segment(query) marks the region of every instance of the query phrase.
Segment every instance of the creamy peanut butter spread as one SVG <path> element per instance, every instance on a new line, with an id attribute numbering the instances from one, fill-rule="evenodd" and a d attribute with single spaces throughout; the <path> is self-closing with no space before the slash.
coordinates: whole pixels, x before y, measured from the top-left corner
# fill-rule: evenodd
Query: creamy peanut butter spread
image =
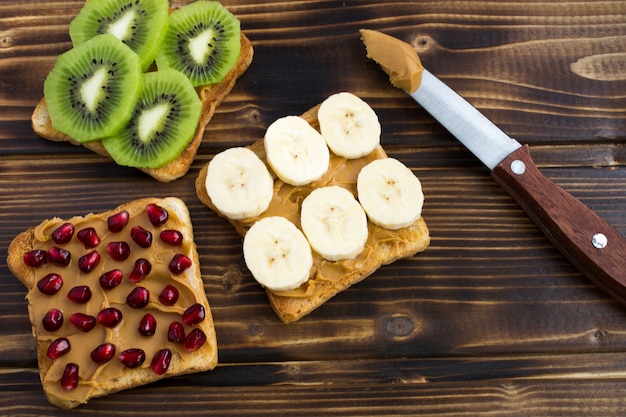
<path id="1" fill-rule="evenodd" d="M 349 190 L 356 196 L 357 192 L 356 186 L 358 174 L 362 168 L 375 159 L 385 158 L 386 154 L 380 145 L 370 154 L 358 159 L 348 159 L 338 156 L 331 152 L 329 167 L 323 177 L 316 181 L 303 186 L 292 186 L 276 178 L 274 184 L 274 195 L 267 210 L 257 217 L 239 221 L 245 230 L 261 218 L 273 216 L 283 216 L 300 228 L 300 210 L 302 201 L 315 189 L 333 185 L 339 185 Z M 309 280 L 297 288 L 285 291 L 271 291 L 277 295 L 291 297 L 309 297 L 314 291 L 316 286 L 323 282 L 338 281 L 350 274 L 357 274 L 365 270 L 371 271 L 374 260 L 372 254 L 376 253 L 377 246 L 383 242 L 387 244 L 394 243 L 400 245 L 405 243 L 401 235 L 395 231 L 382 228 L 368 221 L 368 238 L 363 251 L 354 258 L 337 261 L 327 261 L 313 250 L 313 264 Z"/>
<path id="2" fill-rule="evenodd" d="M 390 81 L 394 86 L 409 93 L 415 92 L 420 87 L 423 71 L 423 67 L 419 58 L 416 52 L 411 45 L 391 36 L 373 30 L 361 29 L 360 32 L 367 51 L 367 57 L 377 62 L 385 72 L 389 75 Z"/>
<path id="3" fill-rule="evenodd" d="M 44 356 L 38 360 L 50 362 L 50 368 L 42 382 L 47 390 L 70 400 L 84 401 L 99 384 L 105 382 L 114 384 L 116 379 L 133 370 L 124 366 L 118 359 L 119 353 L 132 348 L 141 348 L 145 353 L 143 368 L 149 367 L 153 357 L 160 349 L 167 348 L 183 357 L 188 354 L 182 344 L 169 342 L 167 336 L 169 324 L 174 321 L 182 322 L 182 314 L 186 308 L 197 302 L 209 307 L 198 294 L 204 295 L 203 289 L 191 288 L 184 274 L 175 275 L 170 272 L 168 266 L 173 256 L 180 253 L 193 259 L 191 253 L 196 250 L 191 236 L 184 236 L 181 246 L 172 246 L 161 241 L 159 232 L 167 229 L 184 230 L 181 220 L 170 210 L 167 222 L 158 228 L 152 225 L 145 211 L 131 212 L 129 222 L 122 231 L 114 233 L 109 231 L 106 217 L 93 214 L 68 220 L 75 225 L 76 232 L 69 243 L 57 244 L 51 240 L 51 233 L 66 221 L 55 219 L 45 222 L 35 230 L 34 249 L 48 249 L 53 246 L 69 250 L 71 254 L 71 262 L 66 267 L 49 263 L 33 269 L 37 282 L 49 273 L 56 273 L 62 276 L 64 286 L 55 295 L 47 295 L 41 292 L 36 285 L 28 292 L 29 309 L 34 321 L 34 336 L 40 341 L 52 342 L 61 337 L 68 338 L 72 350 L 55 360 Z M 75 313 L 83 313 L 96 318 L 100 311 L 111 306 L 122 311 L 123 319 L 119 324 L 111 328 L 98 324 L 91 331 L 83 332 L 70 323 L 70 316 Z M 148 276 L 139 283 L 131 283 L 127 277 L 137 258 L 145 258 L 151 263 L 152 269 Z M 79 364 L 79 384 L 74 390 L 64 391 L 60 382 L 67 363 Z M 90 351 L 104 343 L 115 344 L 116 354 L 109 362 L 99 365 L 90 359 Z M 126 302 L 127 295 L 138 286 L 147 288 L 150 293 L 150 300 L 147 306 L 140 308 L 130 308 Z M 117 261 L 108 256 L 106 249 L 108 242 L 126 241 L 130 246 L 130 256 L 125 261 Z M 65 321 L 60 329 L 52 332 L 46 330 L 42 324 L 42 317 L 52 308 L 61 310 Z M 100 244 L 94 249 L 86 249 L 76 236 L 77 231 L 88 227 L 94 227 L 101 240 Z M 151 247 L 144 249 L 131 239 L 130 230 L 134 225 L 139 225 L 152 232 L 153 237 Z M 121 284 L 110 290 L 103 289 L 99 282 L 99 276 L 113 269 L 120 269 L 124 274 Z M 67 296 L 69 289 L 79 285 L 88 285 L 93 295 L 86 304 L 78 304 L 69 300 Z M 87 273 L 81 272 L 78 266 L 79 258 L 95 249 L 101 254 L 101 260 L 95 269 Z M 159 301 L 159 294 L 168 283 L 174 285 L 179 291 L 179 299 L 173 306 L 166 306 Z M 147 313 L 151 313 L 156 319 L 156 333 L 151 336 L 142 336 L 138 330 L 140 320 Z M 185 333 L 189 332 L 193 327 L 185 324 Z"/>

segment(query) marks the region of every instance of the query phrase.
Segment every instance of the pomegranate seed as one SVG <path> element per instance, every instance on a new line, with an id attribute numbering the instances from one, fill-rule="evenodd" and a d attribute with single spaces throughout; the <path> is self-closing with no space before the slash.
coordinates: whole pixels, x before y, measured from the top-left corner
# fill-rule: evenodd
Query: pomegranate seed
<path id="1" fill-rule="evenodd" d="M 177 246 L 181 245 L 183 241 L 183 237 L 182 233 L 176 230 L 165 230 L 160 233 L 160 239 L 164 242 L 168 244 L 173 246 Z"/>
<path id="2" fill-rule="evenodd" d="M 63 281 L 62 277 L 58 274 L 54 273 L 49 273 L 38 281 L 37 286 L 40 292 L 47 295 L 53 295 L 57 293 L 61 289 L 63 285 Z"/>
<path id="3" fill-rule="evenodd" d="M 55 265 L 65 266 L 69 265 L 71 258 L 71 253 L 67 250 L 61 248 L 55 247 L 51 247 L 48 251 L 48 260 L 52 263 L 57 264 Z"/>
<path id="4" fill-rule="evenodd" d="M 141 335 L 146 336 L 151 336 L 155 334 L 157 324 L 156 320 L 152 314 L 148 313 L 141 318 L 138 330 Z"/>
<path id="5" fill-rule="evenodd" d="M 45 330 L 50 331 L 48 332 L 53 332 L 57 330 L 62 327 L 64 321 L 62 311 L 53 308 L 47 312 L 44 316 L 42 320 L 42 324 Z"/>
<path id="6" fill-rule="evenodd" d="M 102 364 L 106 363 L 111 360 L 114 356 L 116 351 L 115 345 L 111 343 L 105 343 L 96 347 L 90 354 L 93 361 L 98 364 Z"/>
<path id="7" fill-rule="evenodd" d="M 131 230 L 131 237 L 140 247 L 145 248 L 149 248 L 152 243 L 152 233 L 140 226 L 134 226 Z"/>
<path id="8" fill-rule="evenodd" d="M 185 339 L 183 343 L 184 347 L 187 351 L 194 351 L 200 348 L 206 341 L 206 336 L 203 331 L 198 328 L 194 328 L 188 335 Z"/>
<path id="9" fill-rule="evenodd" d="M 174 321 L 174 322 L 170 323 L 168 330 L 168 341 L 175 343 L 181 343 L 185 340 L 184 327 L 182 323 Z"/>
<path id="10" fill-rule="evenodd" d="M 205 319 L 205 309 L 203 305 L 199 303 L 195 303 L 186 309 L 183 314 L 183 322 L 189 325 L 197 324 L 201 322 Z"/>
<path id="11" fill-rule="evenodd" d="M 130 282 L 134 283 L 138 283 L 147 277 L 151 270 L 151 265 L 149 261 L 142 258 L 138 258 L 135 263 L 133 269 L 129 275 Z"/>
<path id="12" fill-rule="evenodd" d="M 53 231 L 51 236 L 54 242 L 58 244 L 64 244 L 69 242 L 72 238 L 74 234 L 75 229 L 73 225 L 69 222 L 63 224 Z"/>
<path id="13" fill-rule="evenodd" d="M 122 270 L 115 269 L 110 271 L 106 272 L 100 276 L 99 281 L 102 288 L 106 290 L 110 290 L 118 286 L 122 282 L 123 276 Z"/>
<path id="14" fill-rule="evenodd" d="M 96 319 L 92 316 L 82 313 L 75 313 L 70 316 L 69 321 L 78 329 L 84 332 L 88 332 L 93 329 L 96 325 Z"/>
<path id="15" fill-rule="evenodd" d="M 168 218 L 168 211 L 154 203 L 151 203 L 146 206 L 146 211 L 150 220 L 153 225 L 157 227 L 165 224 Z"/>
<path id="16" fill-rule="evenodd" d="M 141 349 L 136 348 L 132 348 L 124 351 L 119 354 L 118 358 L 121 363 L 125 366 L 129 368 L 135 368 L 142 365 L 145 360 L 145 352 Z"/>
<path id="17" fill-rule="evenodd" d="M 47 262 L 47 252 L 44 250 L 32 250 L 24 254 L 23 259 L 25 265 L 31 267 L 39 267 Z"/>
<path id="18" fill-rule="evenodd" d="M 149 300 L 149 292 L 146 288 L 142 287 L 137 287 L 130 292 L 127 297 L 126 301 L 129 306 L 133 308 L 143 308 L 148 304 Z"/>
<path id="19" fill-rule="evenodd" d="M 91 298 L 92 294 L 89 286 L 77 286 L 72 288 L 68 293 L 67 298 L 74 303 L 83 304 L 87 303 Z"/>
<path id="20" fill-rule="evenodd" d="M 82 272 L 88 273 L 94 269 L 99 263 L 101 258 L 99 253 L 95 250 L 79 258 L 78 264 L 79 268 Z"/>
<path id="21" fill-rule="evenodd" d="M 127 210 L 122 210 L 122 211 L 109 217 L 107 220 L 107 224 L 110 231 L 115 233 L 121 231 L 127 224 L 129 220 L 129 214 Z"/>
<path id="22" fill-rule="evenodd" d="M 84 244 L 85 249 L 89 249 L 97 247 L 100 243 L 100 239 L 96 231 L 93 227 L 89 227 L 81 230 L 77 234 L 77 238 Z"/>
<path id="23" fill-rule="evenodd" d="M 97 316 L 97 322 L 102 325 L 110 328 L 114 327 L 119 324 L 122 319 L 122 312 L 116 308 L 110 307 L 100 311 Z"/>
<path id="24" fill-rule="evenodd" d="M 168 349 L 161 349 L 156 353 L 151 362 L 151 368 L 155 374 L 160 375 L 165 374 L 169 367 L 172 357 L 172 352 Z"/>
<path id="25" fill-rule="evenodd" d="M 130 246 L 124 240 L 119 242 L 111 242 L 107 244 L 107 251 L 110 257 L 118 261 L 123 261 L 127 259 L 130 255 Z"/>
<path id="26" fill-rule="evenodd" d="M 66 338 L 59 338 L 54 341 L 50 345 L 47 350 L 47 357 L 51 359 L 56 359 L 62 356 L 67 353 L 71 350 L 71 346 L 69 340 Z"/>
<path id="27" fill-rule="evenodd" d="M 162 304 L 167 306 L 171 306 L 175 304 L 179 298 L 179 294 L 178 289 L 174 286 L 168 283 L 164 288 L 160 294 L 159 299 Z"/>
<path id="28" fill-rule="evenodd" d="M 69 391 L 76 389 L 78 385 L 79 379 L 79 366 L 74 363 L 68 363 L 66 366 L 60 382 L 61 386 L 64 390 Z"/>
<path id="29" fill-rule="evenodd" d="M 182 254 L 176 254 L 172 259 L 169 265 L 169 269 L 172 273 L 176 275 L 180 274 L 190 267 L 191 267 L 192 263 L 191 259 L 186 256 Z"/>

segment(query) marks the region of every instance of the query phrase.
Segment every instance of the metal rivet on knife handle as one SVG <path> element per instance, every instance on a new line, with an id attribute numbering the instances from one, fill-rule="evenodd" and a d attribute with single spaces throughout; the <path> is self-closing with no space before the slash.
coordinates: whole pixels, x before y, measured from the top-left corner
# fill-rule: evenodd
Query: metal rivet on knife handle
<path id="1" fill-rule="evenodd" d="M 606 247 L 608 243 L 608 240 L 606 236 L 602 233 L 596 233 L 592 238 L 592 243 L 594 247 L 598 249 L 602 249 Z"/>
<path id="2" fill-rule="evenodd" d="M 512 172 L 518 175 L 521 175 L 525 173 L 526 167 L 523 161 L 519 160 L 514 160 L 511 164 L 511 168 Z"/>

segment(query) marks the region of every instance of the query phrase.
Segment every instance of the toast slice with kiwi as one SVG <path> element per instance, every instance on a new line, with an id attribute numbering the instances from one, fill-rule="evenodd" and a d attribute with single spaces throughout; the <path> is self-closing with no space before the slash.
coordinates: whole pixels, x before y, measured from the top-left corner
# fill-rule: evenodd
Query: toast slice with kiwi
<path id="1" fill-rule="evenodd" d="M 52 404 L 65 409 L 73 408 L 95 397 L 103 396 L 172 376 L 214 369 L 217 363 L 217 342 L 210 307 L 205 292 L 189 212 L 184 202 L 177 197 L 140 199 L 122 205 L 109 211 L 66 219 L 52 218 L 19 234 L 9 245 L 7 263 L 11 271 L 27 288 L 28 311 L 36 343 L 40 376 L 45 395 Z"/>
<path id="2" fill-rule="evenodd" d="M 161 182 L 169 182 L 181 177 L 188 171 L 196 155 L 198 149 L 203 139 L 206 127 L 212 118 L 217 108 L 225 99 L 235 85 L 238 78 L 244 74 L 252 62 L 254 50 L 251 42 L 242 31 L 240 35 L 241 46 L 239 56 L 235 64 L 223 79 L 218 83 L 196 87 L 196 91 L 200 99 L 202 106 L 200 118 L 192 139 L 178 157 L 158 168 L 137 168 Z M 82 143 L 53 128 L 51 122 L 47 104 L 43 97 L 33 111 L 31 121 L 34 132 L 45 139 L 57 142 L 69 142 L 73 144 L 83 146 L 99 154 L 110 157 L 110 155 L 99 140 Z"/>
<path id="3" fill-rule="evenodd" d="M 313 250 L 313 264 L 309 280 L 294 290 L 282 291 L 266 290 L 271 307 L 284 324 L 294 322 L 309 314 L 334 296 L 372 274 L 382 266 L 403 258 L 412 256 L 428 247 L 430 240 L 429 232 L 424 219 L 420 216 L 412 225 L 396 230 L 388 230 L 367 221 L 369 234 L 365 250 L 354 259 L 334 262 L 325 260 Z M 341 186 L 355 190 L 359 167 L 374 159 L 384 158 L 388 156 L 379 144 L 372 153 L 362 158 L 353 160 L 345 159 L 331 153 L 330 171 L 343 168 L 341 174 Z M 283 207 L 282 198 L 289 198 L 289 206 L 293 203 L 291 196 L 298 196 L 300 201 L 312 190 L 309 184 L 302 187 L 294 187 L 276 179 L 274 185 L 274 197 L 263 217 L 281 214 Z M 206 205 L 228 221 L 243 238 L 256 219 L 233 220 L 222 214 L 213 203 L 207 192 L 205 184 L 208 168 L 208 163 L 201 170 L 195 184 L 197 196 Z M 271 170 L 266 157 L 263 138 L 248 146 L 267 166 Z M 301 115 L 310 125 L 319 130 L 319 123 L 317 117 L 319 105 Z M 331 180 L 318 186 L 333 185 L 333 171 L 324 175 Z"/>

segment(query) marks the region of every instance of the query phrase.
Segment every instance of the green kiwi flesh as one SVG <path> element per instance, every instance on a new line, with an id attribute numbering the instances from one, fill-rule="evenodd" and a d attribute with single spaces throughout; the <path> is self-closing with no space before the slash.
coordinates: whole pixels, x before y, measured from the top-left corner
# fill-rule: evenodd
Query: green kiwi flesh
<path id="1" fill-rule="evenodd" d="M 158 69 L 172 68 L 181 72 L 189 78 L 194 86 L 207 85 L 220 82 L 235 64 L 240 54 L 240 21 L 223 6 L 219 2 L 199 0 L 172 12 L 169 17 L 169 26 L 162 45 L 156 59 Z"/>
<path id="2" fill-rule="evenodd" d="M 89 0 L 70 24 L 69 32 L 73 45 L 77 46 L 97 35 L 109 33 L 115 36 L 139 55 L 144 72 L 153 63 L 167 30 L 169 9 L 169 0 Z"/>
<path id="3" fill-rule="evenodd" d="M 173 69 L 166 69 L 144 74 L 142 91 L 130 121 L 126 125 L 118 134 L 102 139 L 102 144 L 118 165 L 146 168 L 159 168 L 179 156 L 193 138 L 201 114 L 202 104 L 195 90 L 185 75 Z"/>
<path id="4" fill-rule="evenodd" d="M 141 66 L 138 56 L 129 48 L 112 35 L 99 35 L 59 56 L 53 68 L 48 75 L 44 83 L 44 92 L 52 127 L 79 142 L 86 142 L 112 135 L 121 129 L 129 120 L 140 92 L 142 76 Z"/>

